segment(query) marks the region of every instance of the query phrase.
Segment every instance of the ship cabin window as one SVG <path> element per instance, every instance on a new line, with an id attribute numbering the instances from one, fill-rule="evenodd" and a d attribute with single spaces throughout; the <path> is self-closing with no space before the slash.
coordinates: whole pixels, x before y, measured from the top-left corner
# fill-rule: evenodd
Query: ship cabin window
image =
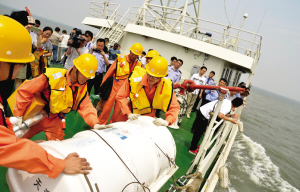
<path id="1" fill-rule="evenodd" d="M 240 80 L 242 72 L 241 71 L 237 71 L 233 82 L 233 86 L 237 86 Z"/>
<path id="2" fill-rule="evenodd" d="M 227 81 L 228 82 L 227 85 L 228 87 L 230 85 L 231 75 L 232 77 L 232 72 L 233 70 L 229 68 L 224 68 L 222 74 L 221 78 L 225 78 Z"/>

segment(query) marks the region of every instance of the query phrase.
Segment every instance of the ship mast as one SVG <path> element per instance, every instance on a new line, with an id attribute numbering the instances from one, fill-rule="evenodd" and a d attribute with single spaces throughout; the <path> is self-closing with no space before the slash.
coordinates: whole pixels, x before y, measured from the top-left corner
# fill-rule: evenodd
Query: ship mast
<path id="1" fill-rule="evenodd" d="M 187 18 L 191 18 L 192 16 L 188 11 L 189 6 L 194 6 L 195 16 L 192 21 L 195 26 L 195 30 L 199 31 L 198 30 L 200 19 L 201 0 L 185 0 L 183 4 L 178 4 L 183 2 L 182 1 L 174 0 L 168 0 L 166 1 L 160 0 L 160 4 L 151 4 L 151 0 L 145 0 L 143 5 L 140 11 L 141 15 L 135 22 L 144 25 L 142 26 L 147 26 L 147 13 L 152 15 L 159 24 L 163 26 L 163 30 L 170 32 L 176 33 L 182 35 L 184 32 L 184 28 L 186 21 L 187 23 Z M 156 8 L 161 8 L 161 11 L 160 11 Z"/>

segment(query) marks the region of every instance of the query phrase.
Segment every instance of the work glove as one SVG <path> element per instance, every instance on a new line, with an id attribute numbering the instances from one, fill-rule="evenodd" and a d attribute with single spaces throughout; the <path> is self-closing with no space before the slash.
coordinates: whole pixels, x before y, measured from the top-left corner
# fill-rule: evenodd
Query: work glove
<path id="1" fill-rule="evenodd" d="M 112 128 L 114 126 L 110 125 L 105 125 L 95 124 L 93 128 L 96 130 L 99 130 L 108 128 Z"/>
<path id="2" fill-rule="evenodd" d="M 22 117 L 16 117 L 17 119 L 17 125 L 20 129 L 22 126 L 23 119 L 22 118 L 24 117 L 20 116 Z"/>
<path id="3" fill-rule="evenodd" d="M 132 114 L 132 113 L 128 115 L 128 119 L 132 121 L 135 120 L 137 120 L 140 115 L 141 114 Z"/>
<path id="4" fill-rule="evenodd" d="M 161 118 L 158 118 L 153 120 L 153 124 L 157 126 L 168 126 L 169 123 L 165 120 Z"/>

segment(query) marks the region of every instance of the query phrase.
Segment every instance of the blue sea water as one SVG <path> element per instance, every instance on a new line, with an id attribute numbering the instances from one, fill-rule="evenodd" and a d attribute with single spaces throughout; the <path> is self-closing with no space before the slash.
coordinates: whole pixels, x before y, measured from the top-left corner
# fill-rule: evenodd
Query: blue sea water
<path id="1" fill-rule="evenodd" d="M 300 149 L 299 144 L 300 126 L 300 103 L 277 95 L 255 87 L 251 88 L 251 94 L 248 98 L 246 107 L 243 111 L 242 116 L 242 120 L 244 123 L 244 134 L 238 134 L 227 161 L 226 164 L 229 169 L 229 173 L 230 185 L 229 189 L 222 189 L 218 187 L 214 190 L 218 192 L 229 191 L 254 192 L 258 191 L 293 192 L 298 192 L 300 188 Z M 41 21 L 41 28 L 48 26 L 54 28 L 59 27 L 70 32 L 73 27 L 61 23 L 57 23 L 50 20 L 34 16 Z M 11 13 L 12 9 L 6 7 L 0 4 L 0 15 Z"/>
<path id="2" fill-rule="evenodd" d="M 238 133 L 227 161 L 226 164 L 229 170 L 230 187 L 229 190 L 225 190 L 218 187 L 215 191 L 220 192 L 226 191 L 263 191 L 267 192 L 271 191 L 282 192 L 298 192 L 300 188 L 300 150 L 299 146 L 300 124 L 300 103 L 255 87 L 251 89 L 251 94 L 247 99 L 247 104 L 242 114 L 242 120 L 244 124 L 244 134 Z"/>

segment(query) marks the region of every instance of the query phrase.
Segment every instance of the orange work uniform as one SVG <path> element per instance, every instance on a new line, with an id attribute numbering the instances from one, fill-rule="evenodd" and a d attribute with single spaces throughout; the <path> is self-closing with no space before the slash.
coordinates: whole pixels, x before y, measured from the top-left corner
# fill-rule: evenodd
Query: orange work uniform
<path id="1" fill-rule="evenodd" d="M 62 172 L 65 167 L 65 160 L 56 158 L 51 155 L 47 153 L 47 151 L 37 144 L 30 140 L 26 139 L 18 139 L 12 131 L 3 126 L 0 126 L 0 166 L 8 167 L 23 170 L 35 174 L 41 173 L 46 175 L 51 178 L 55 178 Z"/>
<path id="2" fill-rule="evenodd" d="M 16 100 L 16 104 L 14 108 L 14 116 L 23 116 L 26 108 L 30 103 L 35 93 L 42 92 L 48 102 L 49 100 L 49 86 L 48 81 L 45 75 L 40 75 L 40 76 L 22 84 L 18 90 Z M 63 140 L 64 138 L 64 130 L 62 129 L 61 120 L 57 114 L 53 114 L 49 113 L 51 114 L 35 125 L 29 128 L 31 129 L 21 138 L 25 138 L 29 139 L 40 132 L 44 131 L 47 138 L 47 140 L 58 140 L 56 139 Z M 78 111 L 80 115 L 88 125 L 92 127 L 98 123 L 97 114 L 96 110 L 93 106 L 89 98 L 88 92 L 85 97 L 80 104 L 78 108 Z M 86 86 L 86 84 L 82 85 L 76 82 L 77 83 L 72 84 L 70 78 L 70 73 L 72 68 L 67 71 L 66 76 L 68 86 L 72 89 L 75 99 L 76 97 L 75 93 L 79 94 L 77 90 L 83 86 Z M 75 110 L 75 105 L 73 105 L 72 110 Z"/>
<path id="3" fill-rule="evenodd" d="M 121 109 L 118 103 L 117 102 L 115 103 L 116 97 L 116 95 L 122 85 L 127 78 L 121 79 L 116 79 L 115 77 L 117 65 L 117 58 L 110 67 L 103 79 L 102 84 L 110 77 L 114 77 L 112 90 L 107 101 L 105 101 L 102 112 L 100 114 L 98 118 L 100 123 L 98 124 L 106 125 L 109 118 L 111 110 L 114 104 L 115 104 L 113 114 L 111 118 L 110 123 L 115 122 L 117 117 L 118 117 L 121 112 Z M 128 55 L 127 54 L 126 59 L 129 64 L 130 70 L 130 74 L 136 65 L 137 66 L 138 63 L 137 59 L 136 61 L 132 61 L 130 60 Z"/>
<path id="4" fill-rule="evenodd" d="M 126 79 L 116 96 L 116 101 L 121 108 L 122 113 L 120 114 L 116 120 L 117 121 L 127 121 L 128 119 L 128 114 L 132 113 L 131 110 L 131 105 L 128 99 L 130 95 L 129 81 L 130 80 Z M 169 109 L 165 114 L 166 115 L 166 119 L 165 119 L 169 124 L 170 125 L 174 123 L 175 122 L 178 115 L 179 114 L 180 106 L 178 103 L 175 93 L 173 91 L 172 99 L 170 104 Z M 158 83 L 153 86 L 150 91 L 150 86 L 148 82 L 147 81 L 147 74 L 145 74 L 142 79 L 140 83 L 140 85 L 142 85 L 144 89 L 149 102 L 150 103 L 152 103 Z M 155 111 L 151 106 L 151 113 L 145 114 L 145 116 L 148 116 L 155 117 Z"/>

